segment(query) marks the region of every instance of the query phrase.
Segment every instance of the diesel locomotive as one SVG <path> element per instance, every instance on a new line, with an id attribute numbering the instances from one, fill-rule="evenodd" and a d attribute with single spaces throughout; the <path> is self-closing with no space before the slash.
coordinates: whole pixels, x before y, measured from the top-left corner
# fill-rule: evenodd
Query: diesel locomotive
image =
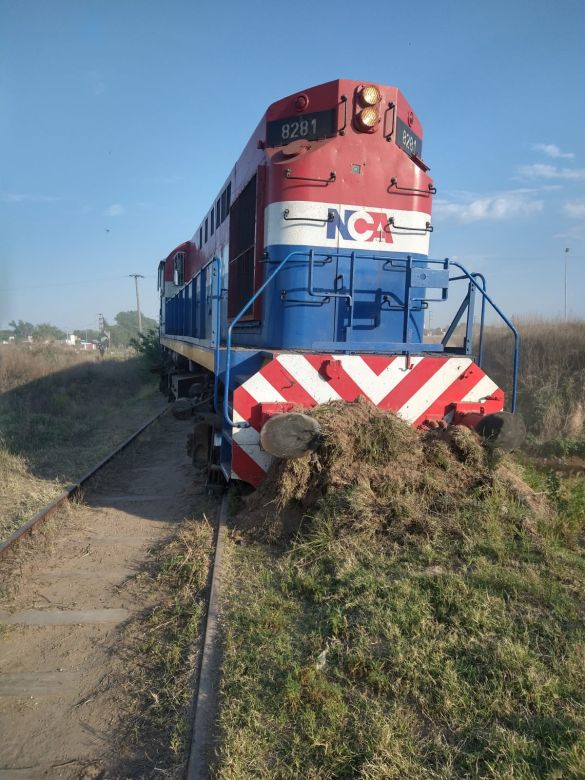
<path id="1" fill-rule="evenodd" d="M 414 426 L 463 424 L 492 439 L 505 440 L 510 428 L 502 390 L 482 369 L 485 310 L 491 305 L 512 331 L 515 344 L 510 411 L 515 409 L 518 333 L 487 293 L 485 279 L 457 262 L 429 258 L 434 185 L 422 152 L 423 132 L 420 120 L 398 87 L 338 79 L 285 97 L 269 106 L 190 240 L 178 245 L 159 265 L 160 341 L 165 357 L 164 388 L 177 398 L 188 395 L 197 414 L 195 451 L 207 460 L 211 479 L 235 479 L 259 486 L 275 456 L 295 454 L 308 444 L 311 432 L 304 429 L 300 410 L 339 399 L 351 401 L 362 395 L 380 408 L 391 409 Z M 460 307 L 439 344 L 424 339 L 424 313 L 431 301 L 446 301 L 454 281 L 464 288 Z M 455 329 L 461 338 L 453 345 Z M 479 319 L 479 333 L 472 332 Z"/>

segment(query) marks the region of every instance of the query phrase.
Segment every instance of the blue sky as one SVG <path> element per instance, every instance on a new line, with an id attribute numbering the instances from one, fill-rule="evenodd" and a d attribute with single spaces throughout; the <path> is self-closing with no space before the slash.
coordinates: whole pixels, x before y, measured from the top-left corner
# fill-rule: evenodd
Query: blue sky
<path id="1" fill-rule="evenodd" d="M 569 248 L 569 312 L 585 316 L 585 4 L 579 0 L 494 0 L 487 2 L 419 0 L 415 3 L 297 0 L 293 3 L 173 0 L 0 0 L 0 328 L 13 318 L 54 323 L 64 328 L 95 327 L 99 311 L 111 320 L 117 311 L 135 308 L 133 272 L 142 273 L 143 310 L 156 316 L 156 265 L 175 245 L 191 236 L 267 105 L 287 94 L 340 76 L 400 86 L 425 127 L 424 154 L 438 188 L 430 256 L 453 256 L 488 275 L 490 290 L 509 314 L 562 315 L 564 249 Z"/>

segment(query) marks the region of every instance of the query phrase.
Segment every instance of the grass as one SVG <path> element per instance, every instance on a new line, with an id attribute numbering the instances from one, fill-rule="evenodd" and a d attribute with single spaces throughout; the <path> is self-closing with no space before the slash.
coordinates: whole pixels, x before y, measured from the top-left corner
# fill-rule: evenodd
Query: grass
<path id="1" fill-rule="evenodd" d="M 136 428 L 161 405 L 162 400 L 156 391 L 154 379 L 141 359 L 101 360 L 97 357 L 49 346 L 31 348 L 5 345 L 0 347 L 0 539 L 6 538 L 22 522 L 89 469 Z"/>
<path id="2" fill-rule="evenodd" d="M 285 465 L 263 497 L 264 519 L 254 498 L 247 545 L 228 544 L 226 556 L 231 570 L 231 591 L 225 605 L 225 644 L 219 750 L 215 776 L 227 780 L 246 778 L 527 778 L 579 778 L 585 776 L 585 631 L 583 620 L 585 565 L 578 546 L 583 537 L 583 491 L 550 483 L 534 469 L 527 475 L 533 489 L 524 484 L 521 466 L 472 460 L 481 454 L 456 442 L 441 443 L 434 455 L 419 441 L 420 460 L 411 455 L 417 448 L 409 430 L 385 440 L 378 414 L 370 428 L 347 423 L 348 439 L 333 438 L 317 456 Z M 296 534 L 282 519 L 296 507 L 299 523 Z M 442 468 L 445 505 L 440 509 L 438 479 Z"/>
<path id="3" fill-rule="evenodd" d="M 13 454 L 4 447 L 0 443 L 0 521 L 0 540 L 6 537 L 22 523 L 23 518 L 31 517 L 40 507 L 46 504 L 62 490 L 62 483 L 56 480 L 47 480 L 36 477 L 29 470 L 25 459 L 21 456 Z"/>
<path id="4" fill-rule="evenodd" d="M 127 725 L 120 735 L 120 753 L 135 751 L 144 760 L 144 756 L 151 756 L 156 765 L 137 767 L 137 776 L 151 776 L 155 770 L 165 776 L 182 777 L 188 757 L 194 681 L 193 677 L 205 604 L 205 595 L 212 552 L 213 530 L 203 514 L 203 519 L 185 521 L 176 537 L 155 554 L 154 569 L 149 578 L 150 587 L 154 588 L 160 603 L 135 633 L 128 650 L 124 685 L 129 706 Z"/>
<path id="5" fill-rule="evenodd" d="M 533 319 L 515 321 L 520 335 L 520 348 L 518 409 L 524 417 L 528 427 L 533 446 L 555 440 L 569 439 L 580 442 L 581 452 L 585 451 L 585 321 L 575 320 L 569 322 Z M 501 328 L 487 328 L 485 340 L 485 359 L 484 368 L 488 374 L 504 388 L 508 397 L 511 391 L 512 340 L 508 330 Z"/>

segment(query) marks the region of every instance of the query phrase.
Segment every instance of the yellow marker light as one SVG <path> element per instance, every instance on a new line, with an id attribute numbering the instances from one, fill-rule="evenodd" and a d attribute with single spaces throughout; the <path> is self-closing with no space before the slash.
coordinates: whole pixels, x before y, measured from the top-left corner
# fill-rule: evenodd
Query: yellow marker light
<path id="1" fill-rule="evenodd" d="M 376 108 L 371 107 L 367 107 L 362 110 L 357 116 L 357 120 L 364 128 L 369 130 L 373 129 L 377 125 L 380 120 L 380 116 Z"/>
<path id="2" fill-rule="evenodd" d="M 369 84 L 363 87 L 359 95 L 360 100 L 364 106 L 374 106 L 378 104 L 381 99 L 381 95 L 379 89 L 374 85 Z"/>

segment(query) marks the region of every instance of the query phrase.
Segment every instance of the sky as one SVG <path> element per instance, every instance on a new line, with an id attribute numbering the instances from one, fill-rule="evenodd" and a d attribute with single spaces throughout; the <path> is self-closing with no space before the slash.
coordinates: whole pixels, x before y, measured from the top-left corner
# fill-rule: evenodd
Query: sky
<path id="1" fill-rule="evenodd" d="M 156 264 L 176 245 L 192 236 L 268 104 L 293 92 L 340 77 L 400 87 L 423 123 L 425 156 L 438 190 L 434 206 L 430 257 L 451 257 L 487 275 L 490 293 L 510 316 L 564 317 L 564 268 L 567 260 L 568 316 L 585 317 L 585 3 L 581 0 L 475 0 L 419 0 L 415 3 L 296 0 L 292 3 L 221 0 L 0 0 L 0 329 L 14 319 L 53 323 L 64 329 L 96 327 L 99 312 L 111 322 L 118 311 L 136 308 L 133 273 L 139 273 L 143 312 L 157 315 Z"/>

